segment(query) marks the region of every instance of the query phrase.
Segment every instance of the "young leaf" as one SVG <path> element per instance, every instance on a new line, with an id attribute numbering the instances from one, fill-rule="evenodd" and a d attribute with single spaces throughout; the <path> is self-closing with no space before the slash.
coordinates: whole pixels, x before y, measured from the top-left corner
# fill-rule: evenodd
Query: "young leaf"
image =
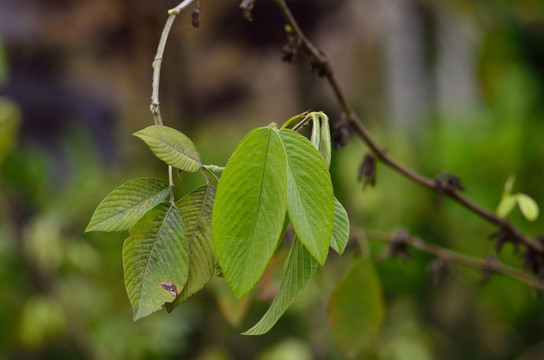
<path id="1" fill-rule="evenodd" d="M 181 291 L 184 287 L 188 276 L 188 252 L 187 239 L 181 216 L 176 206 L 167 202 L 163 202 L 146 213 L 130 230 L 130 236 L 125 242 L 123 250 L 123 259 L 126 289 L 133 309 L 133 317 L 135 321 L 160 309 L 164 303 L 171 302 Z"/>
<path id="2" fill-rule="evenodd" d="M 166 126 L 152 125 L 133 134 L 142 139 L 156 156 L 167 164 L 175 168 L 190 172 L 197 172 L 202 166 L 200 155 L 192 141 L 186 136 L 175 129 Z"/>
<path id="3" fill-rule="evenodd" d="M 383 320 L 385 311 L 379 279 L 371 263 L 361 259 L 355 259 L 347 275 L 338 284 L 329 301 L 327 318 L 333 339 L 341 351 L 349 358 L 353 358 L 371 344 L 380 330 Z"/>
<path id="4" fill-rule="evenodd" d="M 313 275 L 317 267 L 317 263 L 314 259 L 299 241 L 295 238 L 288 257 L 284 274 L 279 290 L 269 309 L 257 324 L 243 334 L 246 335 L 260 335 L 268 332 L 285 312 L 295 298 L 306 286 Z"/>
<path id="5" fill-rule="evenodd" d="M 187 233 L 189 252 L 189 273 L 187 282 L 180 295 L 171 303 L 165 306 L 169 312 L 186 299 L 201 289 L 214 275 L 217 267 L 217 261 L 212 239 L 211 226 L 212 211 L 215 194 L 215 189 L 213 186 L 203 185 L 175 203 L 180 212 Z"/>
<path id="6" fill-rule="evenodd" d="M 532 221 L 536 220 L 539 214 L 539 209 L 537 204 L 532 198 L 525 194 L 520 193 L 515 196 L 519 205 L 520 209 L 524 216 L 527 220 Z"/>
<path id="7" fill-rule="evenodd" d="M 315 149 L 317 150 L 319 149 L 321 132 L 321 126 L 319 118 L 313 113 L 312 114 L 312 131 L 311 135 L 310 140 Z"/>
<path id="8" fill-rule="evenodd" d="M 501 200 L 498 206 L 497 207 L 496 212 L 499 217 L 507 217 L 516 205 L 517 199 L 515 195 L 505 195 Z"/>
<path id="9" fill-rule="evenodd" d="M 333 190 L 330 175 L 323 160 L 317 151 L 305 137 L 291 130 L 281 129 L 280 135 L 286 150 L 288 166 L 288 187 L 287 192 L 288 214 L 296 234 L 300 241 L 318 262 L 323 265 L 326 259 L 331 239 L 334 217 L 334 201 Z"/>
<path id="10" fill-rule="evenodd" d="M 331 157 L 331 141 L 329 123 L 328 118 L 325 114 L 321 112 L 322 113 L 318 113 L 318 117 L 319 117 L 321 121 L 320 132 L 320 141 L 319 145 L 318 150 L 328 168 L 330 167 Z"/>
<path id="11" fill-rule="evenodd" d="M 292 129 L 298 124 L 302 121 L 309 116 L 309 111 L 305 111 L 307 112 L 304 112 L 291 118 L 285 122 L 281 128 L 284 129 Z"/>
<path id="12" fill-rule="evenodd" d="M 341 255 L 345 249 L 346 246 L 349 239 L 349 219 L 346 211 L 340 202 L 334 197 L 334 222 L 330 246 L 339 254 Z"/>
<path id="13" fill-rule="evenodd" d="M 509 176 L 504 186 L 503 194 L 503 198 L 504 197 L 511 194 L 515 180 L 515 176 L 511 175 L 512 176 Z"/>
<path id="14" fill-rule="evenodd" d="M 213 239 L 219 262 L 226 280 L 236 297 L 240 297 L 248 293 L 261 277 L 277 246 L 284 223 L 287 205 L 287 163 L 284 149 L 276 127 L 271 126 L 264 128 L 259 128 L 252 131 L 242 140 L 228 162 L 219 182 L 213 209 L 212 226 Z"/>
<path id="15" fill-rule="evenodd" d="M 146 212 L 168 198 L 172 190 L 166 181 L 153 178 L 138 178 L 120 185 L 104 198 L 95 211 L 85 231 L 121 231 L 130 229 Z"/>

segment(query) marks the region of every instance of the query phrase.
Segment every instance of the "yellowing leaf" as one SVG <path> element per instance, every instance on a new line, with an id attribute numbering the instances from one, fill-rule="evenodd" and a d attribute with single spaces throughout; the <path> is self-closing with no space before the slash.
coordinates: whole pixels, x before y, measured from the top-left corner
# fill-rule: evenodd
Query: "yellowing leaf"
<path id="1" fill-rule="evenodd" d="M 329 301 L 327 318 L 333 339 L 341 351 L 349 358 L 353 358 L 370 346 L 378 334 L 382 324 L 385 311 L 379 279 L 371 263 L 362 259 L 355 259 L 347 274 L 338 284 Z"/>

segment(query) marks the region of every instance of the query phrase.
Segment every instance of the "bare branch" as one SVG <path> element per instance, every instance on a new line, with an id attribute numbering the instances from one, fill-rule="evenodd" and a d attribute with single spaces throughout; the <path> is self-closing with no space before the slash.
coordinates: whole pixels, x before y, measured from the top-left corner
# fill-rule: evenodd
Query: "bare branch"
<path id="1" fill-rule="evenodd" d="M 473 213 L 496 226 L 506 229 L 515 240 L 523 243 L 528 247 L 540 254 L 544 254 L 544 246 L 519 230 L 506 219 L 499 217 L 489 210 L 453 189 L 444 189 L 434 180 L 422 175 L 391 157 L 384 149 L 380 147 L 371 135 L 348 102 L 345 94 L 340 85 L 330 60 L 323 52 L 317 49 L 303 33 L 284 0 L 274 0 L 287 24 L 288 35 L 296 35 L 301 42 L 301 48 L 310 56 L 313 66 L 319 68 L 319 72 L 327 79 L 342 110 L 342 117 L 346 119 L 355 133 L 361 138 L 372 151 L 376 158 L 412 181 L 454 200 Z"/>
<path id="2" fill-rule="evenodd" d="M 485 276 L 486 274 L 499 273 L 529 285 L 537 289 L 544 289 L 544 281 L 534 276 L 530 275 L 510 266 L 504 264 L 500 262 L 493 257 L 487 259 L 483 259 L 462 254 L 424 241 L 420 238 L 411 236 L 402 230 L 404 244 L 436 256 L 448 262 L 455 263 L 480 270 Z M 351 231 L 372 240 L 382 241 L 391 245 L 395 245 L 395 241 L 399 242 L 397 233 L 389 233 L 385 232 L 352 228 Z"/>

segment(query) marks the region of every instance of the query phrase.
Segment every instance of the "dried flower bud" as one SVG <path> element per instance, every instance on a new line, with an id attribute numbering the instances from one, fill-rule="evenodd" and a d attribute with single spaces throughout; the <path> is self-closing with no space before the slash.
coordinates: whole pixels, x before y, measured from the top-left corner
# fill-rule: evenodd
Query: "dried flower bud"
<path id="1" fill-rule="evenodd" d="M 290 33 L 287 36 L 287 43 L 283 46 L 282 51 L 282 61 L 290 63 L 294 63 L 297 57 L 301 44 L 301 40 L 296 34 Z"/>
<path id="2" fill-rule="evenodd" d="M 332 140 L 334 149 L 346 146 L 347 142 L 351 136 L 351 133 L 349 124 L 349 120 L 346 118 L 341 118 L 334 123 L 332 136 Z"/>
<path id="3" fill-rule="evenodd" d="M 446 277 L 450 278 L 455 279 L 453 272 L 450 265 L 450 261 L 444 258 L 439 257 L 432 262 L 428 265 L 427 269 L 433 276 L 434 282 L 436 286 L 440 280 Z"/>
<path id="4" fill-rule="evenodd" d="M 191 16 L 192 18 L 192 26 L 196 28 L 199 28 L 200 23 L 199 18 L 200 10 L 199 8 L 195 8 L 192 12 Z"/>
<path id="5" fill-rule="evenodd" d="M 544 255 L 532 248 L 528 247 L 524 255 L 523 262 L 523 268 L 527 270 L 528 269 L 533 272 L 537 276 L 544 279 Z M 544 237 L 539 237 L 537 240 L 540 244 L 544 246 Z"/>
<path id="6" fill-rule="evenodd" d="M 252 11 L 256 0 L 243 0 L 239 6 L 243 11 L 243 17 L 248 21 L 253 21 L 252 15 Z"/>
<path id="7" fill-rule="evenodd" d="M 511 234 L 511 229 L 505 226 L 500 226 L 498 230 L 494 233 L 489 236 L 490 240 L 495 240 L 496 253 L 499 254 L 506 243 L 510 242 L 513 244 L 515 253 L 518 254 L 520 249 L 520 240 L 515 237 Z"/>
<path id="8" fill-rule="evenodd" d="M 409 250 L 410 234 L 405 230 L 398 230 L 393 236 L 390 242 L 389 247 L 389 252 L 388 250 L 390 256 L 400 257 L 406 260 L 412 259 L 412 255 Z"/>
<path id="9" fill-rule="evenodd" d="M 363 190 L 368 184 L 374 188 L 376 181 L 376 161 L 374 157 L 370 154 L 366 154 L 361 164 L 359 171 L 358 179 L 363 181 Z"/>

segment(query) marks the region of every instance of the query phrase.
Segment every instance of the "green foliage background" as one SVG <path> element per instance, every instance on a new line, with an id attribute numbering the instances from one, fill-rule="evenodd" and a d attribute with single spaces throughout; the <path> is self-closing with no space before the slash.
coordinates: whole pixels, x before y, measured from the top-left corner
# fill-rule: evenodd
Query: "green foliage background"
<path id="1" fill-rule="evenodd" d="M 289 248 L 283 245 L 272 261 L 272 267 L 256 290 L 240 300 L 235 300 L 222 279 L 214 279 L 210 286 L 168 314 L 164 310 L 134 324 L 124 284 L 121 258 L 123 234 L 83 233 L 99 200 L 121 183 L 139 176 L 166 178 L 166 169 L 132 133 L 152 124 L 147 108 L 151 78 L 149 67 L 167 8 L 174 2 L 129 15 L 120 5 L 112 8 L 112 22 L 122 22 L 132 30 L 145 13 L 154 19 L 144 23 L 151 35 L 134 30 L 140 42 L 124 46 L 129 57 L 108 49 L 98 37 L 84 45 L 52 29 L 42 47 L 50 47 L 66 70 L 52 74 L 73 89 L 99 92 L 103 98 L 115 92 L 115 117 L 110 129 L 117 153 L 104 155 L 93 131 L 76 118 L 66 119 L 47 141 L 37 141 L 29 118 L 25 118 L 28 103 L 10 95 L 9 84 L 15 78 L 22 45 L 6 42 L 0 49 L 0 86 L 4 86 L 0 108 L 0 334 L 0 358 L 113 359 L 343 359 L 327 327 L 326 306 L 333 288 L 347 272 L 358 249 L 331 257 L 268 335 L 257 338 L 239 335 L 258 321 L 268 307 L 279 284 L 281 268 Z M 349 44 L 368 56 L 363 70 L 358 66 L 342 70 L 342 76 L 365 75 L 364 84 L 351 87 L 354 106 L 365 107 L 369 127 L 389 153 L 430 177 L 446 169 L 460 176 L 469 196 L 492 210 L 497 206 L 506 178 L 516 175 L 514 191 L 529 194 L 543 208 L 544 150 L 544 112 L 543 7 L 540 1 L 425 1 L 427 7 L 473 20 L 481 38 L 474 58 L 478 65 L 476 79 L 481 96 L 479 105 L 460 116 L 437 111 L 426 116 L 415 137 L 389 121 L 383 95 L 375 95 L 383 80 L 372 72 L 380 66 L 371 62 L 380 45 Z M 238 16 L 235 2 L 220 3 L 218 10 L 207 9 L 203 0 L 203 29 L 198 31 L 179 25 L 166 52 L 163 87 L 163 115 L 168 125 L 185 132 L 195 143 L 205 163 L 223 165 L 243 135 L 257 126 L 282 121 L 307 109 L 324 110 L 334 121 L 338 112 L 323 81 L 310 77 L 302 59 L 295 69 L 280 63 L 281 22 L 278 39 L 259 49 L 234 41 L 240 34 L 228 26 L 229 41 L 219 37 L 219 11 L 229 9 Z M 436 284 L 426 269 L 432 257 L 414 251 L 413 260 L 391 259 L 374 264 L 384 292 L 385 324 L 359 359 L 540 359 L 544 357 L 544 305 L 527 286 L 505 277 L 495 276 L 484 286 L 478 285 L 482 275 L 474 270 L 455 267 L 457 280 L 443 279 Z M 345 205 L 353 225 L 390 232 L 402 227 L 430 242 L 483 258 L 494 253 L 494 243 L 486 239 L 495 229 L 446 199 L 435 212 L 436 196 L 379 164 L 377 186 L 363 191 L 356 173 L 366 150 L 359 140 L 352 139 L 346 147 L 333 151 L 331 166 L 336 197 Z M 232 106 L 191 107 L 182 99 L 192 91 L 203 98 L 223 84 L 258 82 L 264 62 L 291 79 L 283 89 L 292 100 L 279 106 L 276 102 L 286 100 L 280 93 L 266 100 L 278 88 L 272 82 L 261 97 L 259 87 Z M 178 199 L 203 182 L 199 174 L 183 174 L 175 181 Z M 510 217 L 518 227 L 534 235 L 542 233 L 544 218 L 529 224 L 516 209 Z M 520 268 L 522 261 L 508 244 L 499 259 Z M 83 24 L 103 24 L 102 4 L 94 2 L 96 13 L 90 13 Z M 369 239 L 365 253 L 375 259 L 385 246 Z M 97 62 L 96 48 L 106 47 L 105 62 Z M 246 74 L 239 74 L 238 61 L 247 61 Z M 194 71 L 201 75 L 199 83 L 188 72 Z M 85 83 L 100 74 L 98 84 Z M 252 28 L 236 17 L 238 26 Z"/>

